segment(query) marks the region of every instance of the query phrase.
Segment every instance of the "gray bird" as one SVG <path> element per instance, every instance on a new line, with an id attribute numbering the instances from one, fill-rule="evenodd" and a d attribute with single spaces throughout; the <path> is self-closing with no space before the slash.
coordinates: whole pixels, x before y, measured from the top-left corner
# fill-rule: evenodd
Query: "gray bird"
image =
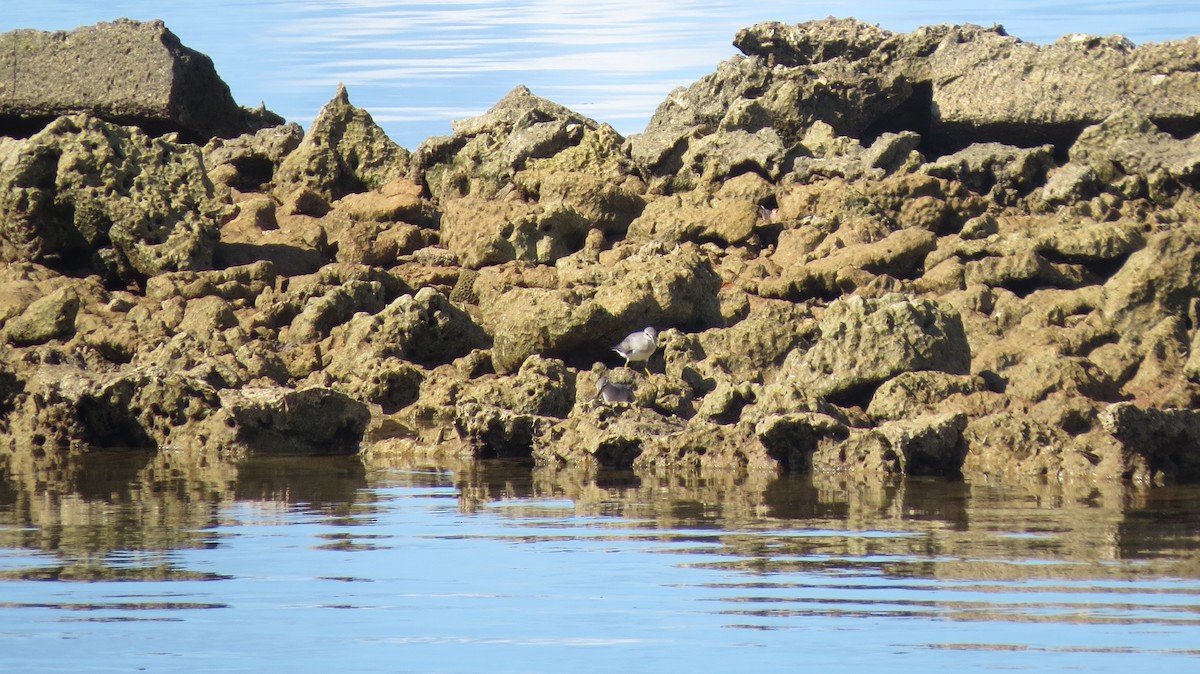
<path id="1" fill-rule="evenodd" d="M 597 396 L 603 399 L 605 403 L 631 403 L 635 400 L 632 389 L 626 385 L 609 382 L 607 376 L 602 376 L 596 381 Z"/>
<path id="2" fill-rule="evenodd" d="M 613 350 L 626 359 L 626 368 L 632 362 L 639 361 L 643 362 L 647 361 L 657 348 L 657 330 L 652 327 L 646 327 L 643 331 L 633 333 L 624 338 Z"/>

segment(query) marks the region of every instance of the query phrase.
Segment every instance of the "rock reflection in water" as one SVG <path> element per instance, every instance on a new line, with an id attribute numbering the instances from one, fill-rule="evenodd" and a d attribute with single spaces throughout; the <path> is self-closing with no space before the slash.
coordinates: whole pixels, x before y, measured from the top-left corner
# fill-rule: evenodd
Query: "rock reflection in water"
<path id="1" fill-rule="evenodd" d="M 401 555 L 386 559 L 412 563 L 412 550 L 449 544 L 468 558 L 495 542 L 525 550 L 641 552 L 657 555 L 662 565 L 641 582 L 680 593 L 674 615 L 713 615 L 723 628 L 743 628 L 763 634 L 789 630 L 833 629 L 826 620 L 911 620 L 971 625 L 1133 626 L 1167 635 L 1158 650 L 1173 656 L 1196 654 L 1174 644 L 1179 630 L 1196 635 L 1200 619 L 1200 486 L 1143 489 L 1115 484 L 1000 486 L 939 479 L 871 480 L 824 475 L 679 476 L 537 468 L 515 462 L 440 462 L 391 458 L 256 459 L 239 462 L 189 461 L 169 453 L 109 452 L 77 456 L 50 466 L 9 466 L 0 482 L 0 581 L 215 581 L 212 591 L 126 593 L 49 599 L 38 595 L 0 602 L 0 609 L 62 608 L 83 621 L 195 620 L 189 609 L 238 609 L 223 589 L 232 581 L 246 582 L 246 574 L 187 551 L 219 552 L 267 529 L 299 538 L 280 554 L 297 558 L 306 582 L 372 581 L 372 592 L 349 590 L 316 607 L 361 608 L 378 596 L 425 597 L 424 572 L 406 566 L 407 589 L 357 568 L 328 567 L 329 555 Z M 976 633 L 939 632 L 916 645 L 932 651 L 1092 649 L 1093 653 L 1142 652 L 1135 647 L 1042 642 L 1037 632 L 983 639 Z M 405 528 L 413 510 L 442 513 L 435 524 L 417 524 L 420 534 Z M 447 594 L 443 611 L 473 595 Z M 576 596 L 574 586 L 551 596 Z"/>
<path id="2" fill-rule="evenodd" d="M 256 458 L 235 463 L 164 452 L 131 450 L 94 452 L 57 458 L 51 465 L 24 466 L 25 471 L 8 470 L 0 484 L 0 547 L 39 551 L 47 554 L 36 557 L 37 566 L 0 569 L 0 579 L 91 580 L 187 580 L 223 578 L 218 574 L 188 571 L 171 561 L 171 551 L 216 547 L 219 543 L 218 528 L 227 521 L 226 509 L 234 503 L 254 504 L 259 510 L 285 509 L 296 504 L 332 514 L 348 512 L 367 485 L 363 464 L 355 459 Z"/>

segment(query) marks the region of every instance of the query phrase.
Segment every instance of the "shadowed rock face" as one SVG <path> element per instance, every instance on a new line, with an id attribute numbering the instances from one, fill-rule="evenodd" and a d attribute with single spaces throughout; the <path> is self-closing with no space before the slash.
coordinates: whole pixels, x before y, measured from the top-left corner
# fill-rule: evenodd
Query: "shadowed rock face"
<path id="1" fill-rule="evenodd" d="M 198 147 L 150 137 L 137 128 L 116 126 L 87 115 L 61 117 L 28 139 L 11 141 L 0 147 L 0 261 L 33 261 L 63 270 L 87 269 L 114 280 L 128 281 L 170 271 L 210 267 L 221 215 L 227 206 L 214 199 Z"/>
<path id="2" fill-rule="evenodd" d="M 340 89 L 307 133 L 291 124 L 197 145 L 83 114 L 61 117 L 30 137 L 0 140 L 0 461 L 48 465 L 93 447 L 144 446 L 223 455 L 355 453 L 368 433 L 370 452 L 530 459 L 547 465 L 736 475 L 784 470 L 865 476 L 928 474 L 1057 481 L 1200 479 L 1200 140 L 1179 135 L 1200 127 L 1195 40 L 1134 48 L 1123 40 L 1071 37 L 1042 48 L 975 26 L 934 26 L 899 35 L 848 19 L 799 24 L 760 24 L 738 34 L 744 53 L 665 101 L 644 133 L 629 138 L 518 86 L 489 112 L 408 154 Z M 631 369 L 611 347 L 647 325 L 659 330 L 658 350 Z M 603 379 L 628 388 L 632 401 L 603 404 L 595 384 Z"/>
<path id="3" fill-rule="evenodd" d="M 175 131 L 187 140 L 203 142 L 214 136 L 232 137 L 282 123 L 283 119 L 263 109 L 252 111 L 238 106 L 217 74 L 209 57 L 186 47 L 160 21 L 140 22 L 125 19 L 64 32 L 18 30 L 0 35 L 0 72 L 7 73 L 0 94 L 0 133 L 22 136 L 36 130 L 40 124 L 60 116 L 85 112 L 115 123 L 136 124 L 156 133 Z"/>

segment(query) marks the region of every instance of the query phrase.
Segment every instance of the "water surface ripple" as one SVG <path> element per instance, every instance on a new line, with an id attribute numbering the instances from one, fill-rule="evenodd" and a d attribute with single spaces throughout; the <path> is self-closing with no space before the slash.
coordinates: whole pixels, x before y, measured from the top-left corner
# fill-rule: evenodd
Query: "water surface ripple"
<path id="1" fill-rule="evenodd" d="M 819 476 L 758 476 L 720 481 L 638 477 L 627 474 L 575 475 L 500 463 L 446 466 L 368 465 L 359 460 L 257 460 L 240 464 L 192 466 L 169 456 L 126 453 L 83 456 L 59 466 L 11 466 L 0 481 L 0 666 L 6 671 L 267 671 L 494 672 L 875 670 L 908 671 L 1121 671 L 1144 666 L 1163 671 L 1193 671 L 1200 659 L 1200 486 L 1139 489 L 1117 485 L 987 485 L 935 480 L 874 483 Z"/>

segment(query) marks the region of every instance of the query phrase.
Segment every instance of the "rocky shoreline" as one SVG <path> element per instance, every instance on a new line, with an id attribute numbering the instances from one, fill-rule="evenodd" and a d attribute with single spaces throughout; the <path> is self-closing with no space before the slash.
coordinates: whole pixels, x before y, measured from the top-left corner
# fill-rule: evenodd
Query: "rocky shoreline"
<path id="1" fill-rule="evenodd" d="M 733 42 L 743 52 L 689 87 L 670 92 L 643 133 L 624 139 L 611 128 L 517 87 L 490 111 L 411 151 L 396 145 L 341 88 L 306 132 L 267 111 L 238 108 L 206 57 L 186 48 L 160 23 L 121 21 L 57 35 L 18 30 L 0 36 L 0 69 L 24 74 L 0 92 L 0 466 L 46 468 L 97 448 L 148 447 L 201 459 L 254 455 L 333 454 L 530 459 L 549 467 L 738 475 L 785 470 L 872 476 L 939 474 L 981 479 L 1122 480 L 1145 484 L 1200 476 L 1200 39 L 1136 47 L 1122 39 L 1071 35 L 1049 46 L 1027 44 L 995 28 L 935 25 L 900 35 L 849 19 L 761 24 L 740 31 Z M 108 50 L 131 55 L 144 86 L 96 88 L 101 72 L 61 73 L 61 66 Z M 628 367 L 610 347 L 647 325 L 659 330 L 658 349 L 646 364 Z M 596 396 L 599 378 L 631 388 L 634 402 L 606 404 Z M 72 95 L 50 99 L 31 86 L 53 72 Z"/>

